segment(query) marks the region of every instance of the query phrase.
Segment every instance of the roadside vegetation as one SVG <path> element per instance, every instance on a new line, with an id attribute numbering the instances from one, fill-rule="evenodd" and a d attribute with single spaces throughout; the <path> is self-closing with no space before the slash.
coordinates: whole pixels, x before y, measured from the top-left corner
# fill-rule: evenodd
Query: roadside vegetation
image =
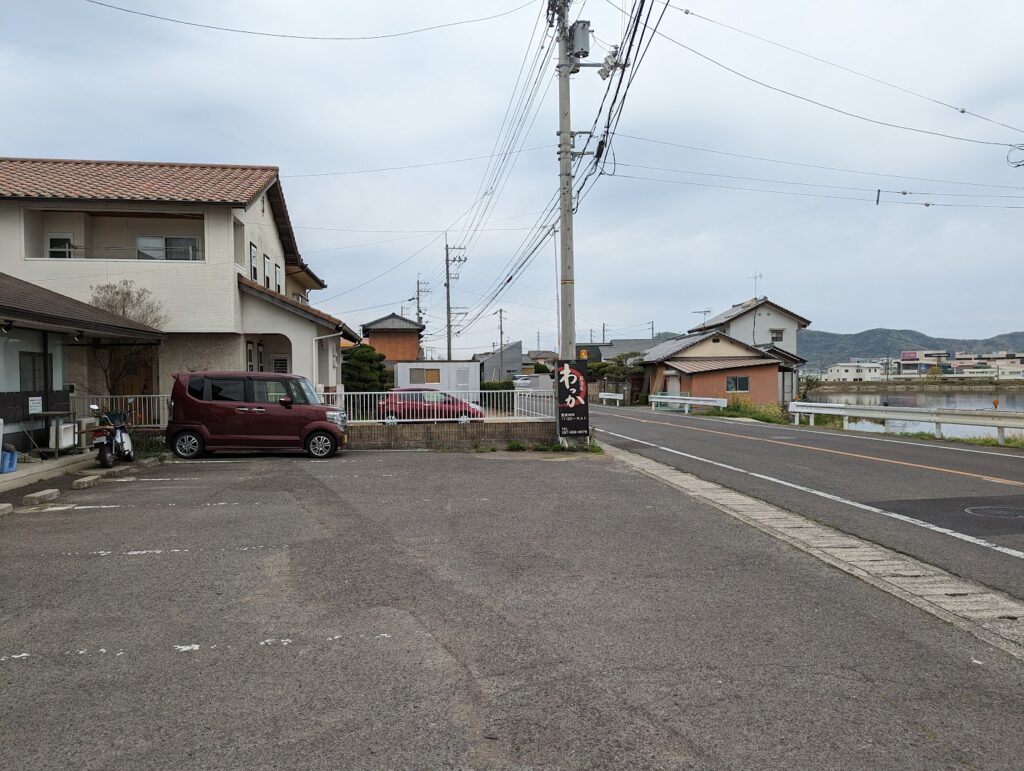
<path id="1" fill-rule="evenodd" d="M 741 417 L 771 423 L 785 424 L 789 422 L 788 414 L 779 404 L 760 404 L 741 399 L 734 399 L 724 408 L 713 408 L 706 413 L 711 416 L 724 417 Z"/>
<path id="2" fill-rule="evenodd" d="M 1019 449 L 1024 449 L 1024 437 L 1006 437 L 1004 445 L 1000 445 L 995 437 L 937 437 L 933 432 L 918 431 L 920 432 L 901 432 L 894 435 L 924 440 L 964 443 L 988 447 L 1003 447 Z"/>

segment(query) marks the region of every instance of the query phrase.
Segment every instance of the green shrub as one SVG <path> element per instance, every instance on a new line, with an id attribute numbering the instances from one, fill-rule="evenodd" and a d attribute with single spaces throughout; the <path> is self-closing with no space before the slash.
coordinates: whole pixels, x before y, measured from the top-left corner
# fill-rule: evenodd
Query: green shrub
<path id="1" fill-rule="evenodd" d="M 512 452 L 517 452 L 524 451 L 526 448 L 524 444 L 518 440 L 513 439 L 508 441 L 506 446 L 506 450 Z"/>
<path id="2" fill-rule="evenodd" d="M 550 369 L 546 365 L 542 363 L 535 363 L 534 368 L 534 374 L 538 374 L 549 373 Z"/>
<path id="3" fill-rule="evenodd" d="M 481 384 L 481 390 L 486 391 L 513 390 L 514 388 L 514 383 L 510 380 L 503 380 L 501 381 L 483 381 Z"/>
<path id="4" fill-rule="evenodd" d="M 707 413 L 714 416 L 731 417 L 745 417 L 763 422 L 785 424 L 789 422 L 788 415 L 779 404 L 775 403 L 760 404 L 744 399 L 737 398 L 730 401 L 726 408 L 714 408 Z"/>

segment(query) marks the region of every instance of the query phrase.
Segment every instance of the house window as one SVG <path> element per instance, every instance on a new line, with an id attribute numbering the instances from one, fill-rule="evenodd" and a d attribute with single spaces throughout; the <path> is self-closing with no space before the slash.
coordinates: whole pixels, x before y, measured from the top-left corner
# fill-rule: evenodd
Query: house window
<path id="1" fill-rule="evenodd" d="M 55 233 L 47 235 L 47 258 L 71 258 L 73 255 L 73 234 L 67 233 Z"/>
<path id="2" fill-rule="evenodd" d="M 195 261 L 203 259 L 198 237 L 136 236 L 136 258 L 142 260 L 162 260 Z"/>
<path id="3" fill-rule="evenodd" d="M 265 358 L 264 353 L 265 353 L 263 344 L 259 343 L 257 346 L 257 369 L 261 372 L 265 371 Z"/>
<path id="4" fill-rule="evenodd" d="M 44 355 L 41 353 L 21 351 L 19 357 L 20 391 L 25 392 L 39 392 L 45 390 L 44 365 Z M 47 360 L 50 375 L 52 380 L 52 353 Z"/>
<path id="5" fill-rule="evenodd" d="M 783 342 L 784 338 L 784 329 L 770 329 L 771 337 L 771 342 L 775 343 L 778 342 Z"/>
<path id="6" fill-rule="evenodd" d="M 282 270 L 280 264 L 275 264 L 274 269 L 275 291 L 282 294 Z"/>
<path id="7" fill-rule="evenodd" d="M 258 251 L 256 245 L 250 241 L 250 278 L 254 281 L 258 281 Z"/>
<path id="8" fill-rule="evenodd" d="M 265 287 L 269 289 L 271 284 L 270 274 L 271 260 L 268 255 L 264 254 L 264 283 Z"/>
<path id="9" fill-rule="evenodd" d="M 250 372 L 254 371 L 254 342 L 246 342 L 246 370 Z"/>
<path id="10" fill-rule="evenodd" d="M 726 377 L 726 392 L 749 392 L 749 377 L 745 376 L 740 377 Z"/>
<path id="11" fill-rule="evenodd" d="M 441 382 L 440 377 L 440 368 L 412 368 L 409 370 L 410 380 L 410 384 L 414 385 L 433 384 L 438 384 Z"/>

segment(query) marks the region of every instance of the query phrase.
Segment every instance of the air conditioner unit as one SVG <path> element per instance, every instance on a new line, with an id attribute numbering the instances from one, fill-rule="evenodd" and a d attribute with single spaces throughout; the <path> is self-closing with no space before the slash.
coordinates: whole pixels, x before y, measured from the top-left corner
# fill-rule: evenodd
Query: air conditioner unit
<path id="1" fill-rule="evenodd" d="M 78 434 L 78 447 L 82 449 L 88 449 L 92 447 L 92 430 L 98 426 L 98 418 L 94 417 L 81 418 L 76 421 Z"/>
<path id="2" fill-rule="evenodd" d="M 51 424 L 49 434 L 49 446 L 52 448 L 62 450 L 70 448 L 75 445 L 75 425 L 72 423 L 64 423 L 59 425 Z"/>

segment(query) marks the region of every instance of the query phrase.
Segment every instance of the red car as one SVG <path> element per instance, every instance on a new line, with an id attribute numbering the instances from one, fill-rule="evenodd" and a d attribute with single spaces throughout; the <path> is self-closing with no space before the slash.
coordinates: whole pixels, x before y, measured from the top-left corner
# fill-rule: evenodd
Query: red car
<path id="1" fill-rule="evenodd" d="M 268 450 L 304 450 L 315 458 L 327 458 L 347 442 L 347 417 L 344 410 L 322 404 L 309 381 L 296 375 L 259 372 L 200 372 L 175 374 L 171 396 L 169 422 L 166 431 L 166 443 L 179 458 L 190 459 L 201 456 L 205 449 Z"/>
<path id="2" fill-rule="evenodd" d="M 471 421 L 484 421 L 484 411 L 480 406 L 447 393 L 425 388 L 407 387 L 393 389 L 378 402 L 377 409 L 378 418 L 389 424 L 405 421 L 457 421 L 461 423 L 467 423 Z"/>

